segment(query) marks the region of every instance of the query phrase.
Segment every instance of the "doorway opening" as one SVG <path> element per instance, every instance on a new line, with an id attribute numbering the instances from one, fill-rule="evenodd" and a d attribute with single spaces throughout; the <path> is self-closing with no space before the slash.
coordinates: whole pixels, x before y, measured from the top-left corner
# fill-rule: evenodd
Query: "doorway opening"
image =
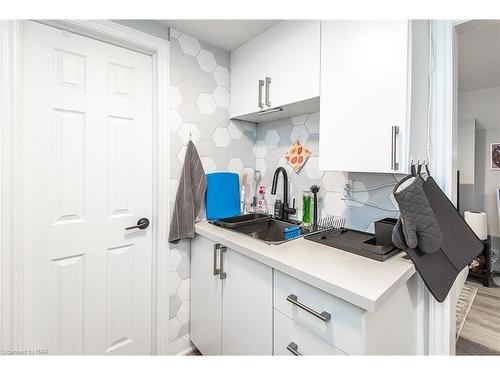
<path id="1" fill-rule="evenodd" d="M 500 79 L 500 21 L 473 20 L 455 25 L 458 100 L 457 143 L 457 199 L 460 212 L 484 244 L 484 249 L 481 255 L 470 264 L 466 286 L 460 295 L 457 313 L 457 355 L 477 355 L 500 354 L 500 169 Z"/>

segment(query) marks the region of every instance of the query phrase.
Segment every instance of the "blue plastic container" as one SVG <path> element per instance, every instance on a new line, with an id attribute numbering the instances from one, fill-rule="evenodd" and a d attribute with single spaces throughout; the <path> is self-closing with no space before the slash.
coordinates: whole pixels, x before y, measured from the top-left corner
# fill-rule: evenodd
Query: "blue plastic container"
<path id="1" fill-rule="evenodd" d="M 208 220 L 217 220 L 240 215 L 240 200 L 239 177 L 237 173 L 223 172 L 218 172 L 214 173 L 206 174 L 207 185 L 206 192 L 206 216 Z"/>

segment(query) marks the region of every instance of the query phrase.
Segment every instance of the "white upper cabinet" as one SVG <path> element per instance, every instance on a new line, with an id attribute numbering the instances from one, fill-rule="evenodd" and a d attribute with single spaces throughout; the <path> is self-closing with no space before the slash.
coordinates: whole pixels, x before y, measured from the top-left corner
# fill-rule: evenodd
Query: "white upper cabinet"
<path id="1" fill-rule="evenodd" d="M 230 93 L 230 109 L 232 118 L 239 118 L 257 122 L 262 118 L 264 122 L 277 117 L 276 113 L 272 118 L 266 115 L 261 116 L 256 113 L 266 110 L 283 107 L 283 111 L 277 116 L 282 117 L 312 110 L 318 110 L 318 97 L 320 93 L 320 21 L 282 21 L 254 38 L 237 49 L 231 52 Z"/>
<path id="2" fill-rule="evenodd" d="M 327 170 L 392 173 L 405 171 L 407 163 L 405 157 L 405 143 L 407 128 L 408 65 L 408 21 L 323 21 L 321 25 L 321 98 L 320 127 L 320 169 Z"/>

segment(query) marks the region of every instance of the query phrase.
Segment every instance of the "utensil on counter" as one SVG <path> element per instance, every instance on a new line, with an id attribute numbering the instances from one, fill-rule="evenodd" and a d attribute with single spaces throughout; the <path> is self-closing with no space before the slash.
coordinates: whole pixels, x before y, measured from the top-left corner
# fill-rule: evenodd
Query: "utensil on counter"
<path id="1" fill-rule="evenodd" d="M 312 195 L 311 191 L 303 191 L 303 200 L 302 211 L 303 215 L 302 216 L 302 221 L 303 225 L 308 226 L 312 225 L 311 224 L 311 207 Z"/>
<path id="2" fill-rule="evenodd" d="M 310 190 L 313 195 L 313 214 L 312 227 L 313 231 L 319 230 L 318 229 L 318 202 L 317 195 L 320 189 L 321 188 L 317 185 L 311 185 Z"/>
<path id="3" fill-rule="evenodd" d="M 246 188 L 247 184 L 247 173 L 243 172 L 240 176 L 240 185 L 241 189 L 240 196 L 240 213 L 244 214 L 247 213 L 245 207 L 245 195 L 248 195 L 247 191 L 248 189 Z"/>

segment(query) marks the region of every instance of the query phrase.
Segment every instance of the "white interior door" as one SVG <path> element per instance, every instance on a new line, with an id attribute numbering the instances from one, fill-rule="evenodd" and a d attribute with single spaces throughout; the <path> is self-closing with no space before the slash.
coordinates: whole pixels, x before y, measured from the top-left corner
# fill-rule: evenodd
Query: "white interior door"
<path id="1" fill-rule="evenodd" d="M 32 22 L 26 22 L 24 48 L 22 162 L 23 173 L 24 309 L 24 346 L 29 349 L 48 349 L 50 354 L 151 354 L 151 298 L 152 242 L 151 225 L 148 229 L 124 230 L 143 217 L 152 219 L 152 66 L 151 57 L 116 46 Z"/>

